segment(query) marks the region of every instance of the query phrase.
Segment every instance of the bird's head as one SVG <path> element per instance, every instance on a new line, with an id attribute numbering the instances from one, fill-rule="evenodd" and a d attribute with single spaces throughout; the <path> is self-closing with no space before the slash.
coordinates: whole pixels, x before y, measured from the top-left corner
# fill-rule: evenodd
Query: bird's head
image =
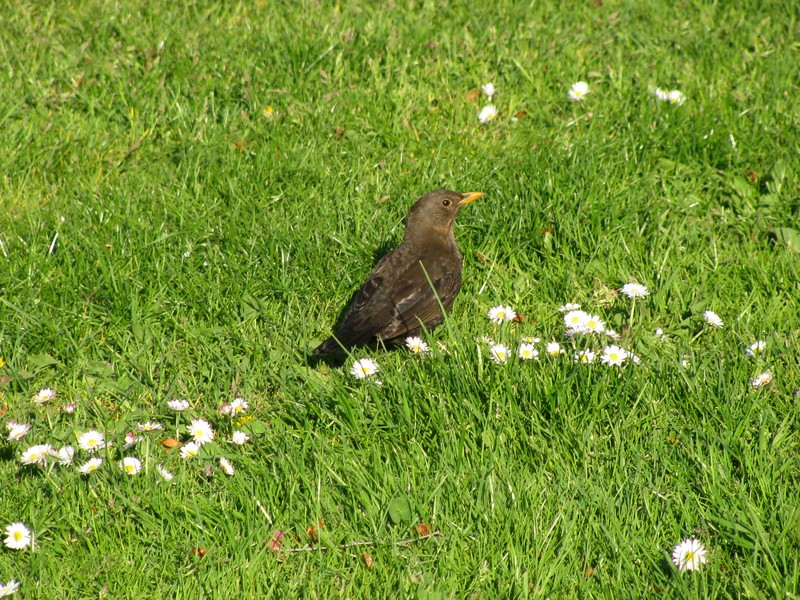
<path id="1" fill-rule="evenodd" d="M 427 237 L 433 235 L 451 235 L 454 222 L 459 209 L 465 205 L 484 196 L 484 192 L 469 192 L 464 194 L 444 189 L 439 189 L 428 193 L 419 198 L 415 203 L 408 214 L 405 237 Z"/>

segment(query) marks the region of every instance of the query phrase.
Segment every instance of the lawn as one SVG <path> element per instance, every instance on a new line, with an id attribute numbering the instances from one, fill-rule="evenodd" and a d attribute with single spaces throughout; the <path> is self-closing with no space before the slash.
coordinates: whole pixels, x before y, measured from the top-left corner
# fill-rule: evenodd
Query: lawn
<path id="1" fill-rule="evenodd" d="M 119 2 L 13 2 L 0 13 L 3 85 L 0 89 L 0 519 L 0 582 L 17 581 L 19 598 L 800 598 L 800 11 L 796 2 L 436 2 Z M 358 350 L 341 362 L 310 359 L 376 262 L 401 240 L 406 212 L 418 196 L 440 187 L 487 194 L 460 211 L 454 232 L 464 258 L 463 287 L 445 324 L 423 336 L 429 352 Z M 564 318 L 570 302 L 614 331 L 568 335 Z M 673 565 L 672 549 L 688 538 L 703 544 L 705 562 L 690 571 Z M 380 371 L 362 380 L 350 373 L 355 359 L 374 360 Z M 22 522 L 33 538 L 6 541 L 6 527 Z M 494 323 L 487 314 L 495 306 L 511 307 L 518 317 Z M 607 364 L 610 345 L 631 354 L 621 365 Z M 631 298 L 620 290 L 629 282 L 646 286 L 647 296 Z M 581 101 L 568 96 L 577 81 L 589 85 Z M 490 104 L 497 115 L 483 124 L 477 117 Z M 596 354 L 591 364 L 574 358 L 585 349 Z"/>

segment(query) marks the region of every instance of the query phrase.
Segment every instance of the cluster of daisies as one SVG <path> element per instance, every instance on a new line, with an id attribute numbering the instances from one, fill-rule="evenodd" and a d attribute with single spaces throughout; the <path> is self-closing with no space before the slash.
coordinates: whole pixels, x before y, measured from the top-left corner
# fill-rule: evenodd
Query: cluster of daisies
<path id="1" fill-rule="evenodd" d="M 504 343 L 496 343 L 490 336 L 483 336 L 478 340 L 488 353 L 491 360 L 497 364 L 504 364 L 515 356 L 521 361 L 538 361 L 542 355 L 555 358 L 567 355 L 576 363 L 589 365 L 598 361 L 604 365 L 613 368 L 622 367 L 628 363 L 636 365 L 641 364 L 641 358 L 630 349 L 619 346 L 621 335 L 607 326 L 601 316 L 581 310 L 580 304 L 566 303 L 557 309 L 563 314 L 564 338 L 561 342 L 554 339 L 541 346 L 541 339 L 537 337 L 523 337 L 514 350 Z M 383 383 L 377 377 L 380 367 L 374 359 L 362 358 L 354 361 L 350 372 L 356 379 L 367 379 L 379 385 Z M 649 297 L 649 291 L 646 286 L 633 282 L 622 286 L 618 291 L 631 301 L 629 323 L 633 323 L 636 301 Z M 519 316 L 511 306 L 499 305 L 491 308 L 486 315 L 495 326 L 518 320 Z M 411 353 L 424 355 L 431 351 L 429 345 L 418 336 L 405 339 L 405 345 Z M 768 370 L 758 374 L 750 380 L 751 387 L 756 390 L 768 385 L 773 379 L 772 371 Z M 715 312 L 708 310 L 703 313 L 703 320 L 709 328 L 720 329 L 724 327 L 724 322 Z M 759 356 L 766 348 L 766 342 L 758 340 L 745 349 L 745 354 L 752 358 Z M 657 339 L 666 339 L 666 335 L 661 328 L 655 330 L 654 335 Z M 604 341 L 602 347 L 592 346 L 592 340 Z M 680 365 L 689 366 L 685 358 Z"/>
<path id="2" fill-rule="evenodd" d="M 57 468 L 76 468 L 80 477 L 91 477 L 108 463 L 116 466 L 123 475 L 134 477 L 147 468 L 138 454 L 147 462 L 149 458 L 147 450 L 137 453 L 137 447 L 149 436 L 158 436 L 158 443 L 168 448 L 178 448 L 178 464 L 184 464 L 197 457 L 210 458 L 214 454 L 220 454 L 219 449 L 201 454 L 204 445 L 219 439 L 221 430 L 228 434 L 224 441 L 232 446 L 244 446 L 251 436 L 239 427 L 251 419 L 246 413 L 249 403 L 241 397 L 219 406 L 220 426 L 216 431 L 209 420 L 198 418 L 183 419 L 186 424 L 181 424 L 183 414 L 193 408 L 189 401 L 182 399 L 169 400 L 166 405 L 175 414 L 174 437 L 165 437 L 165 425 L 155 421 L 138 422 L 119 442 L 122 451 L 117 451 L 115 441 L 107 439 L 106 434 L 95 429 L 74 433 L 76 446 L 66 445 L 58 448 L 49 443 L 40 443 L 24 447 L 25 440 L 35 428 L 32 423 L 9 420 L 5 423 L 6 429 L 5 442 L 11 446 L 22 468 L 32 468 L 49 472 Z M 5 547 L 18 550 L 35 547 L 33 533 L 24 523 L 14 522 L 6 528 Z M 46 387 L 32 397 L 32 403 L 38 407 L 55 403 L 58 394 L 52 389 Z M 233 477 L 235 469 L 230 459 L 220 455 L 218 462 L 220 472 Z M 5 584 L 0 583 L 0 597 L 15 593 L 20 584 L 15 579 Z M 156 464 L 154 469 L 162 481 L 170 482 L 175 475 L 162 464 Z M 200 461 L 205 476 L 212 476 L 216 467 Z M 68 414 L 75 412 L 74 402 L 60 406 L 61 412 Z M 183 437 L 185 442 L 178 441 Z"/>
<path id="3" fill-rule="evenodd" d="M 99 470 L 109 456 L 108 450 L 103 457 L 99 456 L 100 451 L 114 447 L 114 441 L 107 441 L 104 432 L 92 429 L 75 434 L 78 450 L 72 444 L 57 448 L 49 443 L 31 445 L 19 452 L 19 461 L 24 466 L 52 467 L 56 465 L 68 467 L 74 464 L 80 450 L 84 461 L 76 467 L 81 475 L 88 476 Z M 201 418 L 193 418 L 182 428 L 176 418 L 175 446 L 180 445 L 180 457 L 184 459 L 196 458 L 200 454 L 202 445 L 215 440 L 215 432 L 210 422 Z M 164 431 L 164 425 L 155 421 L 138 422 L 133 430 L 126 433 L 121 451 L 131 453 L 146 435 Z M 235 398 L 232 402 L 223 404 L 219 409 L 220 414 L 229 417 L 226 429 L 232 429 L 235 420 L 242 420 L 249 403 L 242 398 Z M 8 420 L 6 424 L 7 431 L 6 440 L 11 443 L 21 442 L 33 428 L 32 424 Z M 129 455 L 120 458 L 117 464 L 122 473 L 130 476 L 137 475 L 142 469 L 143 463 L 137 456 Z M 55 390 L 45 388 L 32 397 L 33 404 L 42 405 L 56 398 Z M 242 430 L 234 429 L 227 440 L 230 444 L 243 446 L 251 437 Z M 181 399 L 167 401 L 168 408 L 176 413 L 183 413 L 191 408 L 189 401 Z M 218 466 L 226 475 L 233 475 L 235 470 L 228 458 L 220 457 Z M 154 467 L 163 480 L 170 481 L 174 475 L 160 464 Z M 62 407 L 63 412 L 74 413 L 74 405 L 69 404 Z M 179 441 L 182 432 L 191 438 L 181 445 Z"/>
<path id="4" fill-rule="evenodd" d="M 496 106 L 492 103 L 492 99 L 496 92 L 495 86 L 491 83 L 486 83 L 481 88 L 482 93 L 486 96 L 488 104 L 481 109 L 478 115 L 478 119 L 481 124 L 485 124 L 493 120 L 498 116 L 499 112 Z M 682 105 L 685 101 L 685 97 L 683 93 L 678 90 L 673 90 L 667 91 L 655 86 L 651 91 L 657 100 L 665 102 L 674 105 Z M 575 102 L 583 102 L 591 91 L 587 82 L 583 81 L 578 81 L 571 86 L 567 93 L 568 99 Z M 512 117 L 512 121 L 516 121 L 516 117 Z"/>

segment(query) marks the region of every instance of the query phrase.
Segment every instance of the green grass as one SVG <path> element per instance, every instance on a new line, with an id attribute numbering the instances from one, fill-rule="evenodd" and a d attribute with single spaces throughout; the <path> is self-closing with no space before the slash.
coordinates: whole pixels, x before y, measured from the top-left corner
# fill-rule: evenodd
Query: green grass
<path id="1" fill-rule="evenodd" d="M 794 2 L 590 2 L 562 7 L 555 3 L 176 3 L 14 3 L 0 14 L 3 85 L 0 91 L 0 397 L 4 418 L 34 424 L 25 439 L 0 445 L 0 527 L 21 520 L 36 533 L 37 551 L 0 550 L 0 581 L 19 579 L 23 598 L 253 597 L 796 598 L 800 587 L 800 355 L 800 184 L 800 106 L 798 99 L 800 11 Z M 488 194 L 460 213 L 455 232 L 464 257 L 464 285 L 447 324 L 428 335 L 432 355 L 356 353 L 379 361 L 381 386 L 354 380 L 345 365 L 309 364 L 306 353 L 330 333 L 337 316 L 374 264 L 402 235 L 403 217 L 415 198 L 437 186 Z M 477 338 L 486 334 L 515 348 L 521 336 L 563 339 L 559 305 L 572 300 L 603 317 L 643 361 L 620 369 L 572 364 L 571 357 L 495 365 Z M 182 396 L 226 438 L 236 425 L 216 409 L 239 394 L 248 400 L 250 441 L 241 448 L 219 441 L 190 463 L 156 443 L 189 421 L 168 411 L 165 401 Z M 116 443 L 99 472 L 82 478 L 74 467 L 22 467 L 19 454 L 32 443 L 76 444 L 76 434 L 94 427 Z M 694 536 L 707 546 L 709 563 L 697 573 L 678 573 L 669 559 L 672 546 Z M 486 100 L 468 94 L 489 80 L 497 86 L 498 119 L 481 127 L 476 116 Z M 127 453 L 121 450 L 125 433 L 149 418 L 168 427 Z M 510 304 L 524 315 L 523 323 L 490 325 L 485 312 L 498 303 Z M 633 278 L 652 292 L 635 307 L 612 293 Z M 649 90 L 655 86 L 684 92 L 684 106 L 659 104 Z M 116 466 L 123 453 L 141 457 L 145 471 L 128 478 Z M 237 468 L 233 477 L 203 471 L 224 454 Z M 579 79 L 592 87 L 585 103 L 571 103 L 566 92 Z M 59 397 L 41 408 L 29 400 L 42 387 L 56 388 Z M 703 325 L 702 311 L 714 310 L 726 323 L 720 331 Z M 775 381 L 758 391 L 749 379 L 770 368 Z M 755 361 L 743 352 L 757 338 L 769 345 Z M 280 554 L 267 544 L 277 530 L 286 533 Z M 158 463 L 177 474 L 172 483 L 159 482 Z M 325 521 L 313 550 L 306 528 Z M 420 539 L 420 522 L 443 535 Z"/>

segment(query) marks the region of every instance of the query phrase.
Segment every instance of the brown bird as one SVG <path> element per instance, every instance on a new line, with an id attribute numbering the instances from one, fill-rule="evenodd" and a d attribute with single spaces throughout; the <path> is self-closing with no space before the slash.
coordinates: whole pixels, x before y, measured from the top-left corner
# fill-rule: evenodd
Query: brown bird
<path id="1" fill-rule="evenodd" d="M 453 225 L 460 207 L 484 196 L 482 192 L 459 193 L 442 188 L 428 193 L 419 198 L 410 210 L 402 243 L 379 262 L 356 295 L 334 335 L 326 340 L 312 352 L 316 355 L 339 354 L 354 347 L 366 345 L 375 346 L 400 344 L 409 336 L 417 335 L 423 328 L 431 329 L 445 320 L 441 308 L 449 311 L 461 287 L 462 258 L 453 236 Z"/>

